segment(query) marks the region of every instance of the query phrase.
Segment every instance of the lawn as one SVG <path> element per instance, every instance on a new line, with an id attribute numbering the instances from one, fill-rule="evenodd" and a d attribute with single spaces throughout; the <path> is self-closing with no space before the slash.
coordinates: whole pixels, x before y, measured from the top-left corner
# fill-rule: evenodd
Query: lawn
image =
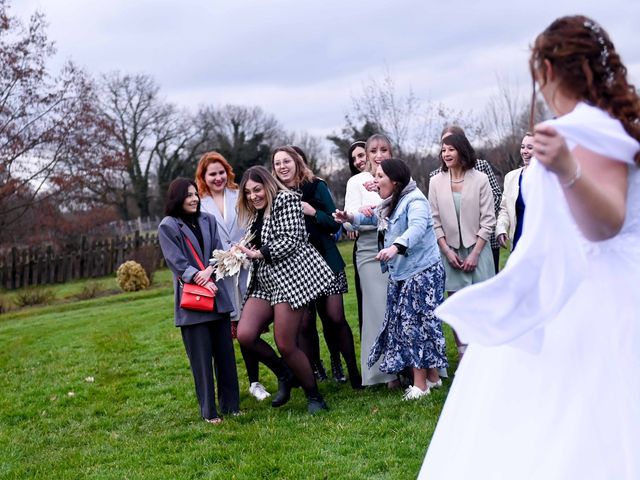
<path id="1" fill-rule="evenodd" d="M 273 410 L 268 401 L 261 403 L 249 396 L 245 369 L 236 347 L 243 416 L 228 418 L 219 427 L 205 423 L 200 419 L 190 370 L 178 330 L 173 326 L 170 275 L 167 270 L 158 272 L 153 288 L 139 293 L 105 296 L 83 301 L 71 301 L 83 287 L 83 282 L 54 287 L 57 297 L 70 300 L 49 306 L 27 308 L 0 315 L 0 478 L 38 478 L 279 479 L 403 479 L 416 477 L 450 384 L 417 402 L 402 402 L 400 392 L 378 387 L 355 392 L 347 385 L 327 381 L 319 385 L 331 409 L 316 416 L 307 415 L 303 393 L 297 388 L 289 405 Z M 358 341 L 354 288 L 345 298 L 347 316 Z M 348 266 L 347 275 L 352 282 L 351 243 L 344 243 L 340 246 Z M 261 377 L 268 390 L 276 390 L 276 378 L 262 366 Z M 449 355 L 453 372 L 457 360 L 450 330 L 446 328 Z M 112 279 L 104 279 L 105 288 L 111 288 Z M 325 365 L 329 357 L 323 344 Z"/>

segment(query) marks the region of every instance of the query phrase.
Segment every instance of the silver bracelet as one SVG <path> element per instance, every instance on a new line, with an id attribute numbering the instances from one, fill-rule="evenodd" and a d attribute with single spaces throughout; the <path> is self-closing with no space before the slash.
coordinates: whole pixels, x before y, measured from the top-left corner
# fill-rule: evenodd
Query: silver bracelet
<path id="1" fill-rule="evenodd" d="M 581 178 L 582 170 L 581 172 L 581 167 L 579 163 L 577 163 L 577 166 L 575 174 L 573 178 L 567 182 L 565 183 L 560 182 L 560 185 L 564 188 L 568 189 L 572 188 L 577 181 Z"/>

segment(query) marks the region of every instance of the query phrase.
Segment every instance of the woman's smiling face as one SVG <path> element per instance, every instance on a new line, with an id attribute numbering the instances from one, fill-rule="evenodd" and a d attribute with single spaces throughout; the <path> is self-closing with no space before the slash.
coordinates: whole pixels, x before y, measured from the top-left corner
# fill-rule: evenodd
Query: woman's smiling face
<path id="1" fill-rule="evenodd" d="M 214 162 L 209 165 L 206 170 L 205 175 L 205 181 L 208 188 L 211 193 L 219 193 L 223 191 L 227 184 L 227 173 L 222 164 L 218 162 Z"/>
<path id="2" fill-rule="evenodd" d="M 459 155 L 458 151 L 453 146 L 449 145 L 443 144 L 441 148 L 441 155 L 444 162 L 448 168 L 456 167 L 460 166 L 460 162 Z"/>
<path id="3" fill-rule="evenodd" d="M 293 158 L 286 152 L 282 151 L 277 151 L 273 158 L 273 169 L 278 179 L 288 187 L 294 186 L 296 175 L 296 164 Z"/>
<path id="4" fill-rule="evenodd" d="M 371 141 L 367 149 L 367 159 L 371 162 L 374 167 L 378 165 L 383 161 L 391 158 L 391 149 L 389 144 L 385 141 L 381 139 L 376 139 Z"/>
<path id="5" fill-rule="evenodd" d="M 351 155 L 353 163 L 356 169 L 358 169 L 361 173 L 365 168 L 367 158 L 365 150 L 363 147 L 357 146 L 353 151 Z"/>
<path id="6" fill-rule="evenodd" d="M 199 196 L 195 187 L 191 185 L 188 188 L 187 195 L 184 200 L 182 205 L 183 211 L 187 214 L 193 214 L 197 212 L 198 205 L 200 201 Z"/>
<path id="7" fill-rule="evenodd" d="M 256 210 L 260 210 L 266 207 L 266 193 L 263 184 L 256 182 L 252 180 L 248 180 L 245 185 L 244 194 L 246 198 L 253 206 Z"/>
<path id="8" fill-rule="evenodd" d="M 534 146 L 532 141 L 534 141 L 533 136 L 526 135 L 523 139 L 520 149 L 520 154 L 522 159 L 525 166 L 528 166 L 533 155 Z"/>

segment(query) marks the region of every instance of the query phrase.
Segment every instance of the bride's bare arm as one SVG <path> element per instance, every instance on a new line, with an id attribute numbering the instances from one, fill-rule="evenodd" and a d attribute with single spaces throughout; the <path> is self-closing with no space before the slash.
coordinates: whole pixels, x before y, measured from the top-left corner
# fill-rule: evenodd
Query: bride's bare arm
<path id="1" fill-rule="evenodd" d="M 534 152 L 537 159 L 558 176 L 572 214 L 585 237 L 593 241 L 606 240 L 616 235 L 622 227 L 626 212 L 628 169 L 627 165 L 578 146 L 570 152 L 562 136 L 552 127 L 541 125 L 536 127 L 534 142 Z"/>

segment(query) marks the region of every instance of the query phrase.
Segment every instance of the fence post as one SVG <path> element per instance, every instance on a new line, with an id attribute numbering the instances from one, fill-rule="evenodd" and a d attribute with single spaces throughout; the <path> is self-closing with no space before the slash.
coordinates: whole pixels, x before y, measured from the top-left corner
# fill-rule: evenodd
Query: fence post
<path id="1" fill-rule="evenodd" d="M 16 247 L 12 247 L 11 252 L 11 256 L 10 279 L 10 284 L 12 289 L 17 288 L 17 251 Z"/>

